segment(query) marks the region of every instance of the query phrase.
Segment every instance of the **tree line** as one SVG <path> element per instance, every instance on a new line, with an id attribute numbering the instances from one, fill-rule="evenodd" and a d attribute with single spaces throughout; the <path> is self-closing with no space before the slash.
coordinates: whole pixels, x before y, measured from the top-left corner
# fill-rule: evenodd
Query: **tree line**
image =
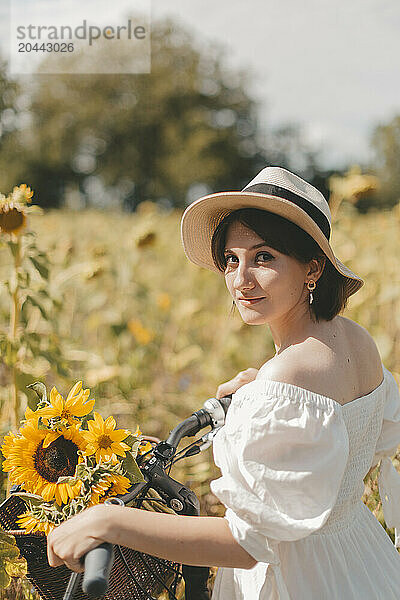
<path id="1" fill-rule="evenodd" d="M 120 206 L 133 211 L 141 201 L 150 199 L 172 207 L 185 207 L 190 201 L 204 193 L 226 189 L 241 189 L 265 164 L 278 164 L 294 170 L 309 179 L 328 197 L 327 179 L 333 172 L 322 168 L 318 160 L 318 154 L 307 146 L 298 127 L 288 124 L 272 131 L 261 131 L 257 104 L 248 92 L 250 81 L 246 73 L 226 68 L 221 49 L 216 47 L 198 48 L 189 32 L 166 19 L 152 29 L 152 65 L 150 74 L 124 75 L 38 75 L 20 82 L 8 80 L 5 63 L 0 66 L 0 189 L 11 189 L 16 183 L 27 182 L 35 190 L 38 201 L 43 207 L 60 207 L 67 198 L 76 205 Z M 393 205 L 400 197 L 400 115 L 390 123 L 376 127 L 372 140 L 377 156 L 376 162 L 368 167 L 382 180 L 382 190 L 365 204 Z"/>

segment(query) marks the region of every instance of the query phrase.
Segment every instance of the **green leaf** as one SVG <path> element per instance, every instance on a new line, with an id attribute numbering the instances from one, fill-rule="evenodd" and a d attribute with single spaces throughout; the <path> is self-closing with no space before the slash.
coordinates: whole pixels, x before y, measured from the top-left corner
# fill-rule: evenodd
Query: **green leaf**
<path id="1" fill-rule="evenodd" d="M 127 444 L 131 447 L 137 441 L 137 437 L 136 437 L 131 434 L 128 437 L 123 440 L 123 442 Z"/>
<path id="2" fill-rule="evenodd" d="M 14 495 L 12 496 L 17 496 L 19 497 L 26 502 L 29 502 L 31 505 L 36 506 L 40 506 L 42 505 L 44 501 L 42 497 L 38 495 L 25 492 L 17 492 L 12 494 Z"/>
<path id="3" fill-rule="evenodd" d="M 36 270 L 38 271 L 42 278 L 48 280 L 49 278 L 49 271 L 48 266 L 41 261 L 37 260 L 38 259 L 32 256 L 29 256 L 29 258 Z"/>
<path id="4" fill-rule="evenodd" d="M 41 336 L 38 334 L 33 332 L 29 332 L 29 333 L 24 332 L 24 341 L 27 346 L 34 355 L 37 355 L 40 347 Z"/>
<path id="5" fill-rule="evenodd" d="M 138 450 L 141 442 L 139 439 L 132 444 L 131 451 L 134 458 L 136 459 L 137 453 L 138 455 Z"/>
<path id="6" fill-rule="evenodd" d="M 59 477 L 56 484 L 67 483 L 72 486 L 77 484 L 79 480 L 79 478 L 70 476 L 62 476 L 64 477 Z"/>
<path id="7" fill-rule="evenodd" d="M 37 291 L 39 295 L 40 295 L 46 298 L 50 298 L 50 297 L 49 293 L 47 289 L 43 287 L 44 288 L 41 288 Z"/>
<path id="8" fill-rule="evenodd" d="M 37 427 L 41 430 L 48 430 L 48 428 L 44 423 L 42 417 L 39 417 Z"/>
<path id="9" fill-rule="evenodd" d="M 16 372 L 16 380 L 18 389 L 22 392 L 26 394 L 26 386 L 31 383 L 34 378 L 34 375 L 30 373 L 22 372 L 18 369 Z"/>
<path id="10" fill-rule="evenodd" d="M 19 551 L 18 547 L 14 545 L 14 546 L 7 544 L 0 544 L 0 559 L 7 558 L 11 559 L 16 558 L 19 556 Z"/>
<path id="11" fill-rule="evenodd" d="M 0 531 L 0 544 L 5 543 L 3 542 L 13 545 L 15 545 L 15 537 L 9 534 L 4 531 Z"/>
<path id="12" fill-rule="evenodd" d="M 6 589 L 9 585 L 11 583 L 11 579 L 7 572 L 6 572 L 4 567 L 1 563 L 0 568 L 0 589 Z"/>
<path id="13" fill-rule="evenodd" d="M 14 258 L 15 258 L 18 252 L 19 240 L 18 242 L 14 242 L 11 240 L 10 239 L 7 243 L 7 244 L 9 247 Z"/>
<path id="14" fill-rule="evenodd" d="M 80 480 L 81 479 L 85 476 L 87 469 L 86 465 L 82 463 L 77 465 L 75 473 L 76 473 L 76 478 L 77 476 Z"/>
<path id="15" fill-rule="evenodd" d="M 34 393 L 28 393 L 24 390 L 26 394 L 28 397 L 28 405 L 31 410 L 35 411 L 38 407 L 39 403 L 41 402 L 41 398 L 40 396 L 35 390 L 32 386 L 33 384 L 30 383 L 32 380 L 32 376 L 29 383 L 25 385 L 25 388 L 32 389 Z"/>
<path id="16" fill-rule="evenodd" d="M 19 558 L 12 561 L 6 561 L 5 567 L 8 574 L 12 577 L 25 577 L 27 572 L 27 564 L 25 558 Z"/>
<path id="17" fill-rule="evenodd" d="M 10 367 L 14 366 L 17 361 L 17 353 L 18 349 L 9 338 L 4 338 L 0 343 L 2 351 L 2 359 L 6 365 Z"/>
<path id="18" fill-rule="evenodd" d="M 134 483 L 144 481 L 144 478 L 131 452 L 127 451 L 126 456 L 122 461 L 123 466 L 126 472 L 129 479 Z"/>
<path id="19" fill-rule="evenodd" d="M 88 421 L 94 420 L 94 411 L 91 412 L 83 417 L 82 419 L 81 426 L 82 428 L 87 430 L 88 428 L 89 427 L 87 425 Z"/>
<path id="20" fill-rule="evenodd" d="M 26 299 L 26 301 L 30 302 L 32 305 L 38 308 L 42 315 L 45 320 L 49 320 L 45 309 L 43 305 L 36 299 L 33 296 L 29 295 L 28 295 Z"/>

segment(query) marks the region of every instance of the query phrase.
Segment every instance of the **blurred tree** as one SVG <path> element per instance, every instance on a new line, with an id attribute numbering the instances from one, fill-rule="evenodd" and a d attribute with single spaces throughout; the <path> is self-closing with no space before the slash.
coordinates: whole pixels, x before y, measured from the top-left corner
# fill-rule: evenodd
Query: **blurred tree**
<path id="1" fill-rule="evenodd" d="M 372 146 L 375 152 L 375 160 L 371 168 L 378 177 L 381 183 L 381 189 L 378 197 L 381 204 L 392 206 L 396 204 L 400 201 L 400 114 L 392 119 L 389 123 L 380 125 L 375 128 L 372 138 Z"/>
<path id="2" fill-rule="evenodd" d="M 13 154 L 12 149 L 19 148 L 17 174 L 35 189 L 42 205 L 58 206 L 64 190 L 72 191 L 81 198 L 107 196 L 108 201 L 122 202 L 132 210 L 144 199 L 161 200 L 171 205 L 183 207 L 195 197 L 214 189 L 240 189 L 266 162 L 265 154 L 260 147 L 255 103 L 246 92 L 248 81 L 244 73 L 228 71 L 223 65 L 221 50 L 209 47 L 200 51 L 196 48 L 189 33 L 168 20 L 152 29 L 152 65 L 150 74 L 126 75 L 37 75 L 31 94 L 31 109 L 32 121 L 28 129 L 17 132 L 8 151 L 9 156 Z"/>
<path id="3" fill-rule="evenodd" d="M 0 56 L 0 155 L 7 159 L 6 146 L 9 139 L 18 126 L 18 109 L 17 105 L 18 87 L 16 83 L 8 79 L 6 72 L 6 64 Z M 10 181 L 9 174 L 9 168 L 4 168 L 7 164 L 10 168 L 9 160 L 2 160 L 0 172 L 0 189 L 9 189 L 16 183 L 14 179 L 11 183 Z"/>
<path id="4" fill-rule="evenodd" d="M 296 123 L 287 123 L 278 126 L 271 131 L 266 144 L 269 149 L 269 153 L 270 164 L 274 164 L 288 169 L 304 178 L 315 186 L 325 197 L 329 202 L 329 178 L 335 171 L 322 168 L 320 163 L 318 149 L 310 147 L 307 142 L 302 127 Z"/>

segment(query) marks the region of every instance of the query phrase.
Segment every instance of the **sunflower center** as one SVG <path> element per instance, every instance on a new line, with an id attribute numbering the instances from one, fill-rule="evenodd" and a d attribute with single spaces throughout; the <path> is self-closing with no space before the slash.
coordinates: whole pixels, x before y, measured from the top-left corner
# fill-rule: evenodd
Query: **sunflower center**
<path id="1" fill-rule="evenodd" d="M 16 207 L 14 207 L 8 210 L 2 210 L 0 213 L 0 227 L 4 232 L 9 233 L 19 229 L 23 225 L 25 218 L 24 212 L 18 210 Z"/>
<path id="2" fill-rule="evenodd" d="M 99 436 L 97 441 L 99 448 L 105 449 L 110 447 L 112 443 L 112 442 L 111 438 L 107 435 L 105 434 L 103 434 Z"/>
<path id="3" fill-rule="evenodd" d="M 46 448 L 43 448 L 43 441 L 39 444 L 34 456 L 34 462 L 37 472 L 46 480 L 52 483 L 56 483 L 59 477 L 69 476 L 73 476 L 78 462 L 77 445 L 70 440 L 65 439 L 61 435 Z"/>

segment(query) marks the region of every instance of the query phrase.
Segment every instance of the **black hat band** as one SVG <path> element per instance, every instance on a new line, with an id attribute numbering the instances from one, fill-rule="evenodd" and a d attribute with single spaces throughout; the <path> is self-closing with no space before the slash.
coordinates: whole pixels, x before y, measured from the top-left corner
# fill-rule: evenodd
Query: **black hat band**
<path id="1" fill-rule="evenodd" d="M 309 201 L 293 192 L 279 186 L 271 184 L 266 184 L 258 183 L 242 189 L 243 192 L 255 192 L 283 198 L 294 203 L 309 215 L 319 227 L 329 242 L 331 229 L 330 224 L 326 216 L 315 206 Z"/>

